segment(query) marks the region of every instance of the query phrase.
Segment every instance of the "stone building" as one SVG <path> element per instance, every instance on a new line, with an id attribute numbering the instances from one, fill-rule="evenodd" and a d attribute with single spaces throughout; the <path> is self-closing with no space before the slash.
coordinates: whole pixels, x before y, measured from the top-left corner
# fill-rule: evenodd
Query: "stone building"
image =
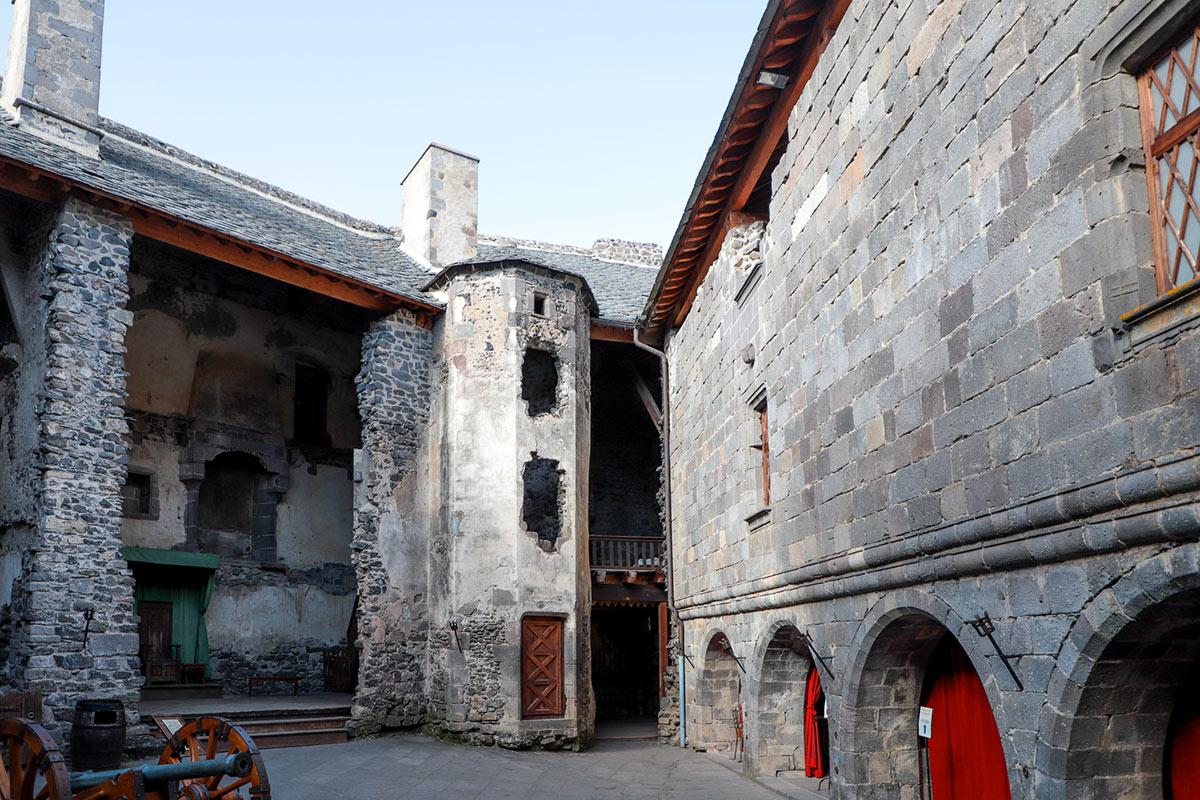
<path id="1" fill-rule="evenodd" d="M 771 0 L 646 309 L 643 336 L 664 346 L 669 364 L 669 478 L 674 598 L 682 626 L 686 740 L 692 747 L 729 749 L 739 706 L 745 714 L 745 771 L 762 776 L 801 771 L 829 776 L 834 797 L 1090 798 L 1194 797 L 1200 736 L 1200 552 L 1197 510 L 1200 380 L 1196 265 L 1197 3 L 1178 0 L 1059 0 L 997 3 L 980 0 Z"/>
<path id="2" fill-rule="evenodd" d="M 120 697 L 137 732 L 139 700 L 181 692 L 246 693 L 249 677 L 289 674 L 303 691 L 353 690 L 355 729 L 424 725 L 472 741 L 518 746 L 579 747 L 590 741 L 596 714 L 656 713 L 667 663 L 657 416 L 659 361 L 634 345 L 633 328 L 662 257 L 658 247 L 605 239 L 588 249 L 482 236 L 477 233 L 478 161 L 446 147 L 430 145 L 403 181 L 403 226 L 394 228 L 352 218 L 186 153 L 98 115 L 103 4 L 94 0 L 17 0 L 0 112 L 0 647 L 0 684 L 44 693 L 44 722 L 61 737 L 80 697 Z M 592 652 L 624 654 L 637 651 L 639 698 L 593 694 Z M 600 633 L 590 625 L 594 601 L 614 623 Z M 611 657 L 597 671 L 597 686 L 612 686 Z M 330 664 L 344 684 L 330 687 Z"/>

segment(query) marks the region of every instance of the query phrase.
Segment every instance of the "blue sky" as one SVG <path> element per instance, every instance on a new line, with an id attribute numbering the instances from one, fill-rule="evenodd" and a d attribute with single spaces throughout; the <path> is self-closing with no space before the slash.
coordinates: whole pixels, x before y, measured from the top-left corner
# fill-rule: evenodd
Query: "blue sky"
<path id="1" fill-rule="evenodd" d="M 400 221 L 400 180 L 431 140 L 480 157 L 480 232 L 587 246 L 605 236 L 668 244 L 765 6 L 765 0 L 521 0 L 517 2 L 344 0 L 339 4 L 300 0 L 107 0 L 100 113 L 200 155 L 360 217 L 393 225 Z"/>

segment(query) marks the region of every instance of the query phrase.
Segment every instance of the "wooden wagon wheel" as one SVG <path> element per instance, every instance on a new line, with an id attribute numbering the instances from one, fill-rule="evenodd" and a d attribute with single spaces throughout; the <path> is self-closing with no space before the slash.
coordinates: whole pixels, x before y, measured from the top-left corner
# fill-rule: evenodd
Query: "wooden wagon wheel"
<path id="1" fill-rule="evenodd" d="M 222 775 L 180 781 L 181 796 L 211 798 L 269 800 L 271 796 L 265 766 L 258 749 L 249 735 L 240 727 L 225 719 L 217 717 L 205 717 L 189 722 L 172 736 L 158 762 L 162 765 L 222 758 L 233 753 L 246 752 L 251 756 L 254 766 L 252 772 L 244 778 Z M 194 794 L 185 791 L 188 786 L 196 786 Z"/>
<path id="2" fill-rule="evenodd" d="M 43 727 L 17 719 L 0 720 L 0 800 L 70 800 L 71 796 L 69 774 L 60 750 Z"/>

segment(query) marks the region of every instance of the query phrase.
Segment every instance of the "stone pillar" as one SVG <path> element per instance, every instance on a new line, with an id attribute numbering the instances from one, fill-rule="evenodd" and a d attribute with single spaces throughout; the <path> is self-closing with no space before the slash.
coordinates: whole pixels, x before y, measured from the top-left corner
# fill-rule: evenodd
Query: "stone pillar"
<path id="1" fill-rule="evenodd" d="M 0 101 L 17 118 L 19 126 L 37 134 L 54 137 L 59 142 L 93 155 L 98 155 L 99 136 L 97 132 L 104 0 L 14 0 L 9 48 Z"/>
<path id="2" fill-rule="evenodd" d="M 590 444 L 590 313 L 595 304 L 583 279 L 520 262 L 508 261 L 447 270 L 432 285 L 447 296 L 441 343 L 447 373 L 441 403 L 443 448 L 438 466 L 439 510 L 431 561 L 430 712 L 444 731 L 471 742 L 513 747 L 576 748 L 589 744 L 594 724 L 590 680 L 590 577 L 587 546 L 588 472 Z M 522 713 L 522 621 L 529 616 L 556 618 L 562 625 L 563 708 L 537 718 Z"/>
<path id="3" fill-rule="evenodd" d="M 429 417 L 432 334 L 406 312 L 398 312 L 376 322 L 364 337 L 362 367 L 356 380 L 362 421 L 362 450 L 356 454 L 356 489 L 352 552 L 358 583 L 359 675 L 351 725 L 361 731 L 417 725 L 424 719 L 428 580 L 428 519 L 422 519 L 416 497 L 418 458 L 424 427 Z"/>
<path id="4" fill-rule="evenodd" d="M 32 265 L 40 296 L 46 299 L 44 322 L 31 349 L 30 379 L 39 382 L 37 527 L 14 590 L 11 673 L 18 688 L 43 690 L 47 725 L 58 738 L 66 734 L 76 701 L 85 697 L 115 697 L 124 701 L 131 720 L 137 722 L 138 689 L 142 682 L 138 667 L 138 628 L 133 606 L 133 578 L 120 554 L 121 488 L 126 476 L 124 336 L 133 316 L 124 309 L 128 298 L 127 274 L 132 228 L 128 220 L 69 198 L 58 212 Z"/>

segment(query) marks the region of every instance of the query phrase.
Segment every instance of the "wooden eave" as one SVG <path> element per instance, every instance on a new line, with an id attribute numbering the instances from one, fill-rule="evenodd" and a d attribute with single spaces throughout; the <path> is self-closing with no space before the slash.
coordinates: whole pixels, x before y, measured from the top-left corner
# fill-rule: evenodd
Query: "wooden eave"
<path id="1" fill-rule="evenodd" d="M 772 0 L 766 11 L 736 87 L 648 301 L 643 323 L 648 338 L 660 342 L 667 329 L 680 325 L 691 307 L 699 286 L 730 228 L 758 219 L 766 219 L 766 215 L 750 205 L 770 196 L 770 172 L 786 143 L 788 119 L 834 30 L 848 9 L 850 0 Z M 758 77 L 764 72 L 787 75 L 787 84 L 781 88 L 758 83 Z"/>
<path id="2" fill-rule="evenodd" d="M 26 197 L 43 202 L 56 203 L 73 194 L 90 203 L 130 218 L 136 233 L 270 278 L 372 311 L 389 312 L 404 308 L 412 311 L 420 324 L 430 328 L 440 310 L 436 307 L 274 251 L 164 213 L 150 207 L 99 191 L 92 187 L 10 159 L 0 157 L 0 187 Z"/>

